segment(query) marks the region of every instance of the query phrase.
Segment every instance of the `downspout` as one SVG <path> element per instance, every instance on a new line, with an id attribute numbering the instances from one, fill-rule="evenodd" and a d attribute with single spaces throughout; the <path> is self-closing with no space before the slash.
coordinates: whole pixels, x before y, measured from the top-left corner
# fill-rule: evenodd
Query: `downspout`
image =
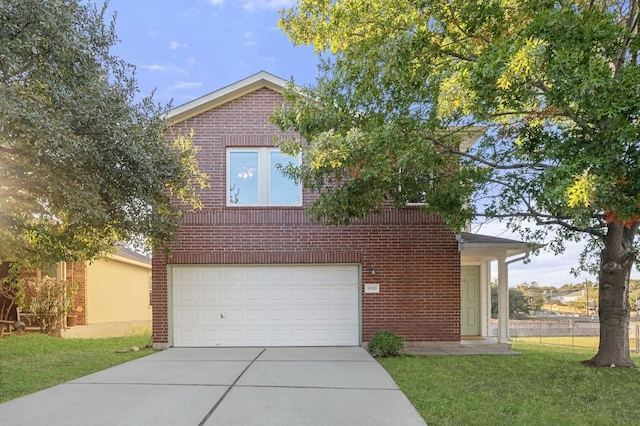
<path id="1" fill-rule="evenodd" d="M 523 261 L 527 260 L 530 256 L 531 251 L 527 251 L 522 257 L 509 260 L 505 262 L 508 265 L 512 263 Z"/>

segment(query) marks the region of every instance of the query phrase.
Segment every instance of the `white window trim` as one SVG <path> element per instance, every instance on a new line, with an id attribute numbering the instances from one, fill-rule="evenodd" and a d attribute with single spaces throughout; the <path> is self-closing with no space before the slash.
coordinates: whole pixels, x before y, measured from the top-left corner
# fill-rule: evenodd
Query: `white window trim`
<path id="1" fill-rule="evenodd" d="M 298 203 L 294 204 L 269 204 L 270 194 L 270 181 L 271 159 L 270 152 L 280 152 L 279 148 L 273 148 L 259 147 L 257 148 L 227 148 L 226 153 L 226 180 L 225 184 L 226 202 L 226 207 L 297 207 L 302 206 L 302 185 L 298 184 Z M 258 188 L 259 202 L 256 204 L 236 204 L 231 202 L 231 192 L 229 187 L 231 180 L 230 172 L 231 156 L 235 152 L 249 152 L 258 153 Z M 299 155 L 296 158 L 300 164 L 301 155 Z"/>

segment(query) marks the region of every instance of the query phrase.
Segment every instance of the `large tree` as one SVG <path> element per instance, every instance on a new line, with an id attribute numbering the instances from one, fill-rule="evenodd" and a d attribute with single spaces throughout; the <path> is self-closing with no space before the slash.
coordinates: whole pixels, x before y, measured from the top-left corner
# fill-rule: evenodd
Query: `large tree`
<path id="1" fill-rule="evenodd" d="M 601 254 L 592 263 L 599 272 L 601 336 L 598 352 L 587 364 L 598 366 L 633 366 L 628 343 L 629 308 L 628 281 L 636 256 L 635 236 L 640 224 L 640 81 L 638 23 L 640 17 L 637 0 L 597 1 L 494 0 L 490 1 L 446 0 L 298 0 L 293 8 L 282 12 L 281 26 L 295 44 L 312 44 L 323 58 L 317 85 L 313 90 L 291 89 L 287 96 L 289 103 L 272 117 L 284 129 L 298 130 L 305 141 L 282 141 L 283 148 L 295 152 L 302 150 L 306 158 L 302 167 L 288 172 L 321 194 L 310 210 L 317 219 L 339 224 L 367 214 L 391 199 L 399 206 L 420 200 L 427 212 L 438 214 L 456 230 L 474 218 L 499 218 L 530 241 L 553 238 L 549 247 L 561 252 L 564 241 L 587 240 L 582 267 L 588 267 L 589 253 Z M 480 132 L 484 135 L 470 149 L 463 141 Z"/>
<path id="2" fill-rule="evenodd" d="M 134 68 L 109 52 L 117 39 L 113 19 L 105 20 L 106 3 L 101 9 L 87 1 L 65 0 L 2 0 L 0 4 L 0 261 L 12 261 L 22 265 L 67 260 L 91 259 L 112 248 L 116 241 L 145 241 L 152 246 L 169 240 L 178 223 L 180 212 L 171 202 L 176 197 L 191 206 L 198 206 L 192 182 L 204 184 L 204 176 L 199 172 L 189 135 L 176 135 L 166 139 L 163 115 L 168 106 L 156 105 L 150 96 L 138 100 Z"/>

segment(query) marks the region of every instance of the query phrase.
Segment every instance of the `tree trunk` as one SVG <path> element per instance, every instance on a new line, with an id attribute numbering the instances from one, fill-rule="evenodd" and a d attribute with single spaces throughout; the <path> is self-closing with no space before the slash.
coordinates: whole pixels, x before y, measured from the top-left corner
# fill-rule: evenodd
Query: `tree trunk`
<path id="1" fill-rule="evenodd" d="M 630 307 L 629 300 L 629 283 L 630 273 L 635 261 L 635 255 L 632 248 L 633 240 L 638 228 L 637 222 L 630 227 L 617 223 L 609 223 L 602 253 L 599 277 L 599 310 L 600 336 L 598 352 L 591 360 L 585 361 L 586 365 L 599 367 L 604 366 L 611 366 L 634 367 L 635 365 L 630 355 L 629 338 Z"/>

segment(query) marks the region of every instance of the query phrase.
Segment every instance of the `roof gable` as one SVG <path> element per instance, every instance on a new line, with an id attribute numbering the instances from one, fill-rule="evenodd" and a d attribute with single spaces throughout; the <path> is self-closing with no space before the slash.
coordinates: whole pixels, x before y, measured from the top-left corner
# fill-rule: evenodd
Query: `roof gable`
<path id="1" fill-rule="evenodd" d="M 178 123 L 238 98 L 247 94 L 265 87 L 278 92 L 281 92 L 288 82 L 281 78 L 264 71 L 261 71 L 253 75 L 203 96 L 172 109 L 167 114 L 167 118 L 170 125 Z"/>

